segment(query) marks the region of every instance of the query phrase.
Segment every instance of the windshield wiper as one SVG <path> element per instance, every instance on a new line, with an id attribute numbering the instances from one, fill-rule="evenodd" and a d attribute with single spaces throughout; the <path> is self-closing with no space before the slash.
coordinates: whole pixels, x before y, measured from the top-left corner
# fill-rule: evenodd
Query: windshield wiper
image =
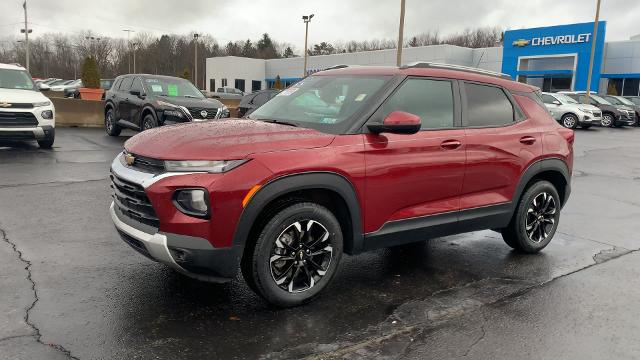
<path id="1" fill-rule="evenodd" d="M 256 120 L 265 122 L 270 123 L 272 123 L 284 125 L 295 127 L 298 127 L 298 124 L 297 124 L 290 122 L 272 119 L 267 119 L 257 118 L 259 119 L 254 119 Z"/>

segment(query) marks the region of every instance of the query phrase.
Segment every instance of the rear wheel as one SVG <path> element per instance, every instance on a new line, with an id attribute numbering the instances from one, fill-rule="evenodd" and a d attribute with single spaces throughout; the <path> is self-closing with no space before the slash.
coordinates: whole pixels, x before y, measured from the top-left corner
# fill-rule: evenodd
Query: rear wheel
<path id="1" fill-rule="evenodd" d="M 531 185 L 524 193 L 519 202 L 514 215 L 510 223 L 506 228 L 502 230 L 502 235 L 505 243 L 516 250 L 528 253 L 534 253 L 538 252 L 547 246 L 553 237 L 557 228 L 559 220 L 561 204 L 559 195 L 554 185 L 547 181 L 538 181 Z"/>
<path id="2" fill-rule="evenodd" d="M 565 128 L 574 129 L 577 127 L 578 123 L 578 118 L 573 114 L 565 114 L 562 118 L 562 124 Z"/>
<path id="3" fill-rule="evenodd" d="M 108 135 L 111 136 L 119 136 L 121 132 L 122 129 L 117 125 L 114 112 L 112 108 L 109 108 L 106 113 L 105 116 L 105 129 Z"/>
<path id="4" fill-rule="evenodd" d="M 329 209 L 314 203 L 305 202 L 289 206 L 280 211 L 267 222 L 259 236 L 255 245 L 245 256 L 250 256 L 243 274 L 252 288 L 261 296 L 272 304 L 282 307 L 290 307 L 303 304 L 313 299 L 329 284 L 335 273 L 342 255 L 343 245 L 342 232 L 338 221 Z"/>

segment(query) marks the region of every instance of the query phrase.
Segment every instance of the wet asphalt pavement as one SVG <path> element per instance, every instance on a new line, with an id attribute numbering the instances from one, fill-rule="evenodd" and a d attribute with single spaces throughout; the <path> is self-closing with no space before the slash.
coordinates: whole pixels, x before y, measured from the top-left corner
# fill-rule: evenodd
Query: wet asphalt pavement
<path id="1" fill-rule="evenodd" d="M 39 150 L 35 144 L 0 144 L 0 359 L 197 359 L 364 358 L 585 359 L 640 358 L 640 252 L 640 171 L 640 128 L 577 130 L 574 191 L 562 215 L 558 234 L 546 250 L 535 256 L 513 253 L 493 231 L 476 232 L 344 258 L 331 287 L 315 303 L 286 311 L 271 308 L 249 290 L 240 277 L 224 285 L 201 283 L 182 276 L 137 254 L 120 240 L 109 218 L 110 191 L 107 176 L 110 163 L 127 137 L 108 138 L 101 129 L 59 129 L 53 151 Z"/>

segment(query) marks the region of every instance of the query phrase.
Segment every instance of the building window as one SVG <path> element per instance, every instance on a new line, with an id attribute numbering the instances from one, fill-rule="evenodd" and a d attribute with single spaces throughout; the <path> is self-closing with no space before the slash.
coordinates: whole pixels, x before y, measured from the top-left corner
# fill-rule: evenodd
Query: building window
<path id="1" fill-rule="evenodd" d="M 216 88 L 215 85 L 215 79 L 210 79 L 209 87 L 209 91 L 213 92 L 213 90 L 214 92 Z"/>
<path id="2" fill-rule="evenodd" d="M 245 80 L 243 79 L 235 79 L 235 88 L 244 92 L 245 90 Z"/>
<path id="3" fill-rule="evenodd" d="M 225 78 L 221 79 L 221 85 L 222 87 L 226 87 L 227 85 L 227 80 L 228 79 Z"/>
<path id="4" fill-rule="evenodd" d="M 252 92 L 261 90 L 261 81 L 257 80 L 252 80 L 252 86 L 251 88 Z"/>
<path id="5" fill-rule="evenodd" d="M 640 78 L 625 78 L 624 81 L 623 87 L 623 91 L 622 95 L 627 96 L 638 96 L 639 94 L 640 82 Z"/>

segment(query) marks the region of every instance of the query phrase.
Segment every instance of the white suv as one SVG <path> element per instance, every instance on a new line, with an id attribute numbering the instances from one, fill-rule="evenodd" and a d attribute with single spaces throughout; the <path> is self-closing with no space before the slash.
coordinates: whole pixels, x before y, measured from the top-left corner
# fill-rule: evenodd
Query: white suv
<path id="1" fill-rule="evenodd" d="M 55 109 L 50 99 L 43 95 L 35 84 L 26 69 L 18 65 L 6 64 L 0 64 L 0 140 L 36 140 L 41 148 L 51 148 L 54 142 L 55 134 Z"/>
<path id="2" fill-rule="evenodd" d="M 567 128 L 574 129 L 578 126 L 587 129 L 593 125 L 600 124 L 602 120 L 602 111 L 596 106 L 585 104 L 581 104 L 572 98 L 566 95 L 558 93 L 549 93 L 543 92 L 542 99 L 545 105 L 555 119 L 563 126 Z"/>

